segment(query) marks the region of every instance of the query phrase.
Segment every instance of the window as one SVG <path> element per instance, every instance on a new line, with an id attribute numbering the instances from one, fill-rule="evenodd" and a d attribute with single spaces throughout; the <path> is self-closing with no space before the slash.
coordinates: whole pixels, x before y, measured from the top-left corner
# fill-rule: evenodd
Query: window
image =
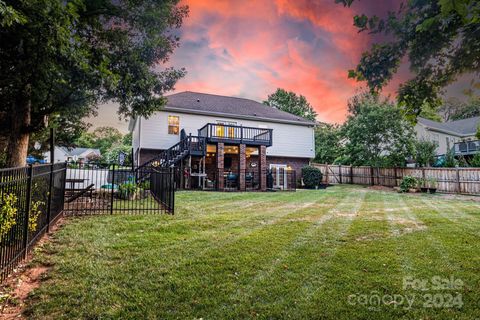
<path id="1" fill-rule="evenodd" d="M 179 116 L 168 116 L 168 134 L 177 135 L 179 134 Z"/>

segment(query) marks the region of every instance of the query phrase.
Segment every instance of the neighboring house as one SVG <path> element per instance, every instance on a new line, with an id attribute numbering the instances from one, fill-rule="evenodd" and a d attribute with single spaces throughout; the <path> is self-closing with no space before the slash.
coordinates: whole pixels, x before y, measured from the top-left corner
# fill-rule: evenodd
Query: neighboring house
<path id="1" fill-rule="evenodd" d="M 93 160 L 96 160 L 101 157 L 101 153 L 99 149 L 89 148 L 74 148 L 70 149 L 63 147 L 56 146 L 54 151 L 55 163 L 68 161 L 69 162 L 75 162 L 86 163 Z M 50 164 L 50 152 L 45 152 L 43 155 L 46 162 Z"/>
<path id="2" fill-rule="evenodd" d="M 240 98 L 192 92 L 184 92 L 167 96 L 168 102 L 163 111 L 157 112 L 147 119 L 142 117 L 131 119 L 129 128 L 133 135 L 132 139 L 135 163 L 140 165 L 150 161 L 173 161 L 179 167 L 183 167 L 189 170 L 188 175 L 201 177 L 190 183 L 204 186 L 214 182 L 216 189 L 223 189 L 229 181 L 223 181 L 223 176 L 229 173 L 239 178 L 237 187 L 241 190 L 245 187 L 244 175 L 247 174 L 247 181 L 252 174 L 259 179 L 260 189 L 264 189 L 264 176 L 267 169 L 272 169 L 277 184 L 282 184 L 283 175 L 294 170 L 299 178 L 302 166 L 308 165 L 315 155 L 314 144 L 314 129 L 315 123 L 300 117 L 287 113 L 252 100 Z M 181 141 L 182 133 L 185 140 L 190 135 L 199 137 L 189 138 L 196 143 L 205 143 L 205 153 L 200 150 L 180 151 L 178 145 L 174 149 L 178 158 L 168 159 L 161 152 L 170 148 Z"/>
<path id="3" fill-rule="evenodd" d="M 437 151 L 437 155 L 445 155 L 449 149 L 453 148 L 456 155 L 470 155 L 480 151 L 480 143 L 476 137 L 477 129 L 480 123 L 480 117 L 472 117 L 472 118 L 442 123 L 422 118 L 418 118 L 418 121 L 415 127 L 417 138 L 426 140 L 436 142 L 438 146 Z"/>

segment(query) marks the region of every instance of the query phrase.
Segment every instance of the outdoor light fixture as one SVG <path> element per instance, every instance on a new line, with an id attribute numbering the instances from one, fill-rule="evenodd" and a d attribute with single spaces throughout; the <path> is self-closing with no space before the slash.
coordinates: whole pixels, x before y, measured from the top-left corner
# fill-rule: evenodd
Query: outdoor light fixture
<path id="1" fill-rule="evenodd" d="M 40 150 L 41 146 L 40 142 L 36 141 L 38 142 L 35 142 L 34 147 L 35 150 Z"/>

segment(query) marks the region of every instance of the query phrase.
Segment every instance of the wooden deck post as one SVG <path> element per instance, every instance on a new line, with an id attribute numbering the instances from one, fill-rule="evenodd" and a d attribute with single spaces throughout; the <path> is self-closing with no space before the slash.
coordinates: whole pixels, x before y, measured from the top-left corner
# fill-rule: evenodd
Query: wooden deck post
<path id="1" fill-rule="evenodd" d="M 266 146 L 263 145 L 259 147 L 259 160 L 260 188 L 261 191 L 266 191 L 267 189 L 267 171 L 266 150 Z"/>
<path id="2" fill-rule="evenodd" d="M 220 192 L 224 190 L 224 143 L 219 142 L 217 145 L 217 162 L 217 188 Z"/>
<path id="3" fill-rule="evenodd" d="M 246 169 L 246 145 L 244 144 L 240 144 L 239 147 L 239 190 L 241 191 L 245 191 L 246 187 L 245 179 Z"/>

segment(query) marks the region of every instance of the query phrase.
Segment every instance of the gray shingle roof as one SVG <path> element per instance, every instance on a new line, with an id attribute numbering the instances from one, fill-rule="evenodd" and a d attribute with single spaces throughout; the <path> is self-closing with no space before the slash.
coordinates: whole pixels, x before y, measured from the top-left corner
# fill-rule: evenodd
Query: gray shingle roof
<path id="1" fill-rule="evenodd" d="M 222 114 L 227 116 L 254 119 L 296 123 L 306 125 L 313 125 L 316 123 L 283 111 L 270 107 L 253 100 L 242 98 L 222 96 L 218 95 L 201 93 L 187 91 L 167 96 L 168 102 L 165 108 L 167 110 L 180 110 L 186 112 L 209 114 Z"/>
<path id="2" fill-rule="evenodd" d="M 454 133 L 460 136 L 470 136 L 475 134 L 480 123 L 480 117 L 474 117 L 461 120 L 454 121 L 443 123 L 438 122 L 418 117 L 418 122 L 430 128 L 445 132 Z"/>

